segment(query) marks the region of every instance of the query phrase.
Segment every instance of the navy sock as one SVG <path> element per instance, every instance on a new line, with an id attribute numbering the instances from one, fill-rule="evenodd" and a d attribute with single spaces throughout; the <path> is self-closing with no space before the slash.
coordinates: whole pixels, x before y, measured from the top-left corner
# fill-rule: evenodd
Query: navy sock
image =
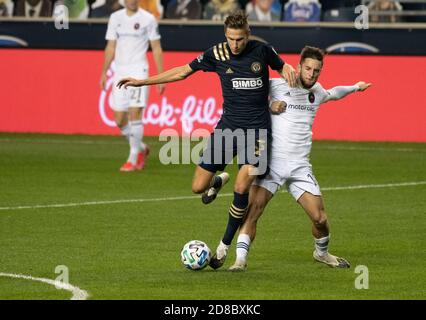
<path id="1" fill-rule="evenodd" d="M 246 212 L 248 204 L 248 199 L 249 193 L 242 194 L 234 192 L 234 197 L 233 202 L 229 210 L 229 214 L 227 227 L 222 241 L 225 245 L 230 245 L 236 233 L 242 222 Z"/>

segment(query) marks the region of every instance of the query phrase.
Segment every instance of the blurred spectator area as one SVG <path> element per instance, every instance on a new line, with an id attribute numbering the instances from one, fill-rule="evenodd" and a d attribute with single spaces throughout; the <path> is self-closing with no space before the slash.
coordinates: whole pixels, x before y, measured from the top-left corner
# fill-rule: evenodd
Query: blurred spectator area
<path id="1" fill-rule="evenodd" d="M 368 6 L 369 10 L 370 22 L 383 22 L 387 23 L 398 22 L 426 22 L 426 0 L 400 0 L 396 1 L 390 0 L 362 0 L 361 4 Z"/>
<path id="2" fill-rule="evenodd" d="M 369 8 L 369 23 L 421 22 L 426 23 L 426 0 L 294 0 L 139 0 L 140 7 L 152 13 L 157 19 L 192 20 L 197 20 L 201 19 L 213 21 L 223 21 L 229 14 L 238 9 L 246 10 L 250 21 L 269 23 L 281 21 L 290 22 L 353 22 L 359 14 L 355 13 L 355 8 L 361 4 Z M 124 7 L 124 0 L 0 0 L 0 17 L 10 17 L 41 18 L 52 17 L 55 9 L 58 5 L 65 5 L 68 9 L 69 17 L 73 19 L 102 18 L 107 18 L 115 11 Z"/>
<path id="3" fill-rule="evenodd" d="M 319 22 L 321 18 L 321 3 L 317 0 L 289 0 L 284 6 L 284 21 L 291 22 Z"/>
<path id="4" fill-rule="evenodd" d="M 187 20 L 202 19 L 202 6 L 199 0 L 169 0 L 166 4 L 166 8 L 164 18 L 171 19 Z"/>
<path id="5" fill-rule="evenodd" d="M 95 18 L 100 18 L 109 17 L 113 12 L 123 8 L 123 4 L 121 3 L 117 0 L 104 0 L 101 2 L 94 2 L 91 7 L 91 12 L 90 17 Z"/>
<path id="6" fill-rule="evenodd" d="M 14 8 L 14 3 L 10 0 L 0 0 L 0 17 L 8 17 L 12 16 Z"/>

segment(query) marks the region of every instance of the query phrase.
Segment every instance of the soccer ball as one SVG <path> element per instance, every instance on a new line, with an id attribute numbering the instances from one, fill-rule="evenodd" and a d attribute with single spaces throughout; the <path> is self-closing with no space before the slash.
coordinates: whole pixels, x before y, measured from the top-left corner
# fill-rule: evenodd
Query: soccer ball
<path id="1" fill-rule="evenodd" d="M 185 267 L 191 270 L 200 270 L 204 268 L 209 264 L 211 257 L 211 251 L 208 247 L 203 241 L 196 240 L 192 240 L 185 244 L 181 252 L 181 260 Z"/>

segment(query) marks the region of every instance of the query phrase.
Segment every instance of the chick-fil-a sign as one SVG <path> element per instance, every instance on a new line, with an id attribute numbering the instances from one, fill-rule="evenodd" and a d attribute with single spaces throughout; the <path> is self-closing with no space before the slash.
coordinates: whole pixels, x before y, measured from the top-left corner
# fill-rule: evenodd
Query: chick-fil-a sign
<path id="1" fill-rule="evenodd" d="M 107 90 L 102 91 L 99 84 L 104 56 L 103 51 L 78 50 L 56 50 L 0 49 L 0 132 L 27 132 L 77 134 L 120 134 L 114 123 L 114 115 L 111 109 L 112 70 L 109 77 Z M 403 141 L 426 142 L 426 97 L 423 93 L 424 74 L 417 70 L 426 70 L 426 57 L 327 55 L 320 80 L 325 89 L 340 85 L 351 85 L 361 80 L 373 83 L 372 87 L 366 91 L 353 94 L 340 101 L 330 102 L 321 106 L 313 127 L 314 139 L 373 141 Z M 164 94 L 160 95 L 154 86 L 150 87 L 148 102 L 143 117 L 145 135 L 157 136 L 165 129 L 171 129 L 182 136 L 202 128 L 206 132 L 211 131 L 221 116 L 223 100 L 219 78 L 213 73 L 196 72 L 185 80 L 167 84 Z M 165 69 L 187 64 L 198 56 L 200 52 L 164 52 Z M 298 55 L 281 54 L 284 60 L 296 67 L 299 60 Z M 389 79 L 411 79 L 407 81 L 397 81 L 397 90 L 389 90 Z M 150 74 L 156 73 L 152 56 L 149 52 Z M 270 77 L 278 77 L 273 70 Z"/>
<path id="2" fill-rule="evenodd" d="M 179 99 L 175 99 L 178 94 L 174 93 L 174 99 L 168 98 L 168 93 L 176 91 L 172 88 L 168 90 L 161 96 L 157 95 L 155 99 L 149 99 L 143 115 L 143 122 L 151 135 L 159 134 L 156 130 L 160 131 L 166 128 L 173 128 L 183 135 L 189 135 L 196 129 L 200 128 L 211 129 L 216 125 L 222 113 L 222 109 L 218 97 L 213 93 L 205 95 L 201 92 L 195 93 L 191 93 L 187 96 L 181 95 Z M 99 114 L 104 124 L 110 127 L 115 127 L 114 118 L 110 111 L 113 101 L 112 90 L 127 90 L 114 88 L 114 75 L 115 67 L 113 63 L 107 74 L 107 80 L 105 89 L 100 92 L 99 101 Z M 155 88 L 151 88 L 151 94 L 155 93 Z"/>

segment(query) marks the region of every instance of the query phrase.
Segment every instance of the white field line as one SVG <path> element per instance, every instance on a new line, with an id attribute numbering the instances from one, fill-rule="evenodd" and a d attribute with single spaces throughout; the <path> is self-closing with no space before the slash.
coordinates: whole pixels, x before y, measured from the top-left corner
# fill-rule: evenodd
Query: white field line
<path id="1" fill-rule="evenodd" d="M 26 275 L 19 274 L 5 273 L 0 272 L 0 277 L 6 277 L 18 279 L 23 279 L 32 281 L 36 281 L 49 284 L 54 286 L 58 289 L 60 289 L 68 291 L 72 293 L 71 301 L 72 300 L 86 300 L 89 296 L 90 295 L 86 291 L 79 288 L 70 284 L 64 283 L 60 281 L 43 278 L 34 277 Z"/>
<path id="2" fill-rule="evenodd" d="M 4 142 L 7 143 L 18 143 L 20 142 L 25 143 L 29 143 L 52 144 L 71 144 L 94 145 L 121 145 L 128 144 L 128 142 L 124 141 L 113 141 L 109 142 L 107 141 L 85 140 L 75 140 L 69 139 L 71 140 L 61 139 L 18 139 L 4 138 L 0 138 L 0 143 Z"/>
<path id="3" fill-rule="evenodd" d="M 426 149 L 406 148 L 394 148 L 390 146 L 389 148 L 381 147 L 356 147 L 334 146 L 315 146 L 314 144 L 313 149 L 323 150 L 327 150 L 348 151 L 389 151 L 394 152 L 392 151 L 403 152 L 426 152 Z"/>
<path id="4" fill-rule="evenodd" d="M 360 189 L 381 188 L 402 187 L 406 186 L 410 186 L 425 185 L 426 181 L 416 181 L 414 182 L 408 182 L 394 183 L 382 184 L 362 185 L 349 186 L 335 187 L 329 187 L 321 188 L 321 190 L 326 191 L 350 190 Z"/>
<path id="5" fill-rule="evenodd" d="M 128 203 L 158 202 L 166 201 L 170 201 L 194 199 L 199 199 L 200 195 L 194 195 L 190 196 L 184 196 L 168 197 L 145 199 L 126 199 L 116 200 L 94 201 L 73 203 L 55 204 L 44 204 L 36 205 L 20 206 L 0 207 L 0 211 L 8 211 L 30 209 L 64 208 L 69 207 L 89 206 Z M 328 191 L 351 190 L 364 189 L 383 188 L 402 187 L 411 186 L 426 185 L 426 181 L 417 181 L 415 182 L 407 182 L 395 183 L 381 184 L 359 185 L 348 186 L 326 187 L 320 189 L 323 191 Z M 226 197 L 233 196 L 233 193 L 226 193 L 222 194 L 219 194 L 218 197 Z M 282 192 L 286 192 L 284 189 Z"/>

